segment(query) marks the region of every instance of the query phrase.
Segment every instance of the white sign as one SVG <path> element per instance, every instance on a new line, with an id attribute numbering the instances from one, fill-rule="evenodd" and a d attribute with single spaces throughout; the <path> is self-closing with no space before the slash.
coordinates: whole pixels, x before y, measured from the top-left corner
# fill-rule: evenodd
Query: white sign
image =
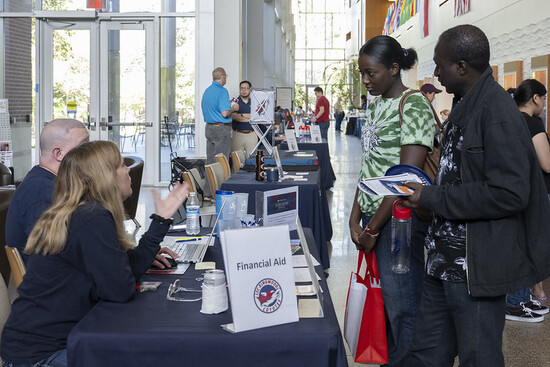
<path id="1" fill-rule="evenodd" d="M 221 241 L 233 320 L 233 324 L 221 325 L 227 330 L 237 332 L 299 321 L 298 309 L 291 255 L 290 239 L 288 225 L 271 227 L 255 227 L 224 231 L 221 235 Z"/>
<path id="2" fill-rule="evenodd" d="M 255 122 L 272 123 L 274 120 L 274 107 L 275 102 L 274 91 L 252 90 L 251 93 L 251 103 L 250 122 Z"/>
<path id="3" fill-rule="evenodd" d="M 295 132 L 295 134 L 298 138 L 300 135 L 301 130 L 300 127 L 302 127 L 304 125 L 300 118 L 296 118 L 294 122 Z"/>
<path id="4" fill-rule="evenodd" d="M 286 224 L 294 231 L 296 228 L 296 218 L 298 214 L 298 185 L 286 188 L 267 191 L 263 192 L 263 220 L 264 226 L 272 226 Z"/>
<path id="5" fill-rule="evenodd" d="M 310 126 L 311 138 L 312 142 L 315 143 L 321 143 L 322 141 L 320 126 L 315 124 L 313 124 Z"/>
<path id="6" fill-rule="evenodd" d="M 285 134 L 288 146 L 288 151 L 296 151 L 298 150 L 298 146 L 296 136 L 293 129 L 287 129 L 286 131 L 285 129 Z"/>

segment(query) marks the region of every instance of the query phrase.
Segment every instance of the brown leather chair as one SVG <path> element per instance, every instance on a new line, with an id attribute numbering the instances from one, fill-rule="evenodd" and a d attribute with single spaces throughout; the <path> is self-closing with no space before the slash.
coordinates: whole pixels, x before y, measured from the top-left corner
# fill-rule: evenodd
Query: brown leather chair
<path id="1" fill-rule="evenodd" d="M 141 227 L 140 223 L 135 218 L 137 210 L 142 179 L 144 162 L 141 158 L 133 156 L 124 156 L 124 164 L 130 168 L 129 174 L 131 178 L 132 195 L 123 202 L 124 208 L 126 215 L 126 219 L 129 220 L 131 219 L 135 224 L 137 228 Z"/>
<path id="2" fill-rule="evenodd" d="M 5 165 L 2 163 L 0 163 L 0 186 L 14 185 L 14 179 L 12 171 Z"/>

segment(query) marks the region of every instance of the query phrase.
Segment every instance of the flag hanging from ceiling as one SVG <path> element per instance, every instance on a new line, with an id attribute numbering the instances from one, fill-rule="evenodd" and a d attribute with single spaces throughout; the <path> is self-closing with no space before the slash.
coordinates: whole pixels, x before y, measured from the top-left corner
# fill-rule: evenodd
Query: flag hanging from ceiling
<path id="1" fill-rule="evenodd" d="M 390 28 L 392 16 L 394 9 L 394 4 L 392 3 L 388 8 L 383 30 L 382 34 L 385 35 L 390 35 Z"/>
<path id="2" fill-rule="evenodd" d="M 470 11 L 470 0 L 455 0 L 454 16 L 456 17 L 464 14 Z"/>
<path id="3" fill-rule="evenodd" d="M 429 0 L 419 0 L 418 3 L 419 14 L 420 32 L 421 38 L 426 38 L 429 34 Z"/>

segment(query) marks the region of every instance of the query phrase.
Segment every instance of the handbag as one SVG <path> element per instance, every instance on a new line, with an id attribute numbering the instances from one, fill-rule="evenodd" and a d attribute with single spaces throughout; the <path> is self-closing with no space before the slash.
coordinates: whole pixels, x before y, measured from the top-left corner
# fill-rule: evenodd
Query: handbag
<path id="1" fill-rule="evenodd" d="M 433 184 L 438 170 L 441 151 L 441 146 L 440 142 L 443 135 L 443 127 L 432 104 L 428 101 L 429 104 L 434 116 L 436 124 L 440 130 L 434 135 L 434 139 L 432 151 L 428 153 L 424 162 L 423 170 L 429 177 Z M 407 98 L 414 93 L 421 93 L 426 98 L 424 94 L 419 90 L 411 90 L 404 94 L 400 101 L 399 108 L 399 124 L 402 125 L 404 105 Z M 425 209 L 415 209 L 416 215 L 422 219 L 426 220 L 431 218 L 431 212 Z"/>
<path id="2" fill-rule="evenodd" d="M 384 307 L 377 264 L 374 249 L 367 254 L 363 251 L 359 251 L 357 271 L 351 274 L 347 300 L 344 324 L 344 335 L 355 361 L 359 363 L 373 363 L 384 364 L 388 362 L 388 356 L 385 319 Z M 360 274 L 363 258 L 366 263 L 366 272 L 363 278 Z"/>

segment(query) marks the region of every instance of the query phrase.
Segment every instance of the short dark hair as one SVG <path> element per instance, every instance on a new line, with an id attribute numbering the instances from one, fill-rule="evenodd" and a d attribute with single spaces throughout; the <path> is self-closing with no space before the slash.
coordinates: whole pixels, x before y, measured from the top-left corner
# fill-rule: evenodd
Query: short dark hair
<path id="1" fill-rule="evenodd" d="M 402 70 L 408 70 L 413 67 L 418 58 L 415 50 L 411 48 L 407 49 L 402 48 L 399 42 L 395 39 L 393 37 L 381 35 L 372 38 L 363 45 L 359 51 L 359 55 L 367 55 L 376 59 L 383 64 L 389 69 L 396 62 Z"/>
<path id="2" fill-rule="evenodd" d="M 439 40 L 444 42 L 446 49 L 446 54 L 450 61 L 455 62 L 462 60 L 466 62 L 471 67 L 479 72 L 483 72 L 489 67 L 490 51 L 489 41 L 483 31 L 477 27 L 469 24 L 465 24 L 456 26 L 447 30 L 440 35 Z"/>
<path id="3" fill-rule="evenodd" d="M 538 81 L 534 79 L 527 79 L 520 83 L 520 84 L 513 94 L 514 100 L 518 106 L 522 106 L 534 97 L 534 95 L 545 96 L 547 93 L 546 87 Z"/>
<path id="4" fill-rule="evenodd" d="M 240 82 L 239 86 L 241 86 L 241 85 L 246 83 L 247 84 L 249 85 L 249 88 L 252 88 L 252 86 L 251 82 L 247 81 L 248 80 L 244 80 Z"/>
<path id="5" fill-rule="evenodd" d="M 314 92 L 318 92 L 323 93 L 323 89 L 320 87 L 316 87 L 314 90 Z"/>

